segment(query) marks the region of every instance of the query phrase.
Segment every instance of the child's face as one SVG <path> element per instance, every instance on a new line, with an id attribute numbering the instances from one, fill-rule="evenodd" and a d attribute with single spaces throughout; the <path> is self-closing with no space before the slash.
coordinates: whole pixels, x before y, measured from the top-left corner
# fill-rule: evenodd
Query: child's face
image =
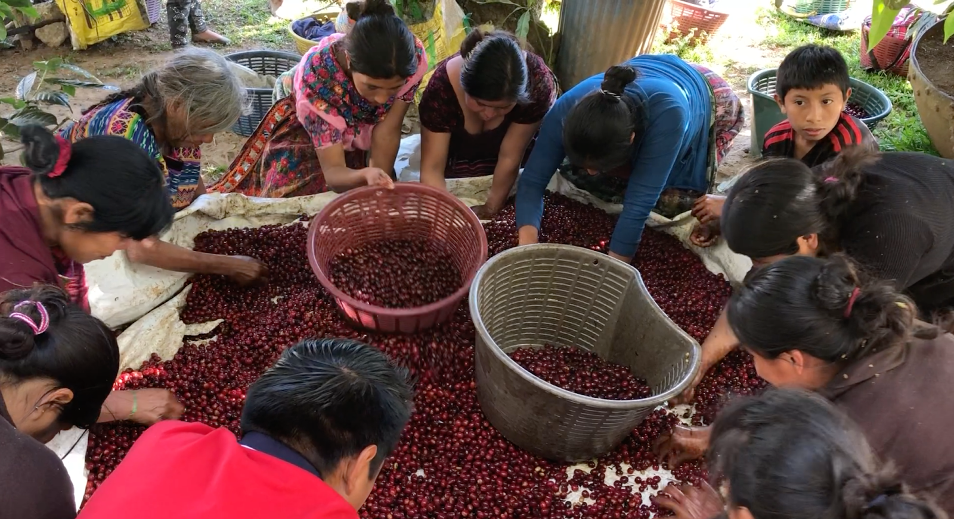
<path id="1" fill-rule="evenodd" d="M 817 89 L 792 89 L 787 92 L 783 101 L 776 94 L 775 98 L 778 103 L 782 113 L 786 115 L 796 133 L 802 138 L 810 142 L 818 141 L 831 132 L 837 123 L 851 93 L 851 88 L 843 95 L 839 86 L 832 84 L 827 84 Z"/>

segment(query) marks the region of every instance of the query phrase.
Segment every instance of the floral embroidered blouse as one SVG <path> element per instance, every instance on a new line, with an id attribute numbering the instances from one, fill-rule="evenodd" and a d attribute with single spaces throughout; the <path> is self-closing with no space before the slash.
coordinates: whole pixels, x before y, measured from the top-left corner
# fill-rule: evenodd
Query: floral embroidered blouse
<path id="1" fill-rule="evenodd" d="M 316 149 L 327 148 L 341 143 L 348 152 L 356 149 L 370 150 L 372 128 L 384 119 L 396 99 L 411 104 L 422 80 L 428 69 L 426 52 L 422 43 L 415 37 L 418 65 L 414 75 L 407 79 L 404 87 L 383 105 L 375 105 L 360 95 L 334 54 L 344 34 L 334 34 L 323 39 L 305 54 L 297 67 L 280 78 L 279 92 L 284 91 L 294 96 L 297 118 L 311 138 Z"/>

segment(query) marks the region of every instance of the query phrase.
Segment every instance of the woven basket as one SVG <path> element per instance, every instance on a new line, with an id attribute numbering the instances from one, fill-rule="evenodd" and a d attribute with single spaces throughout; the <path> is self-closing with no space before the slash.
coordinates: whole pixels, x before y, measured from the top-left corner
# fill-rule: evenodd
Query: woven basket
<path id="1" fill-rule="evenodd" d="M 298 35 L 293 29 L 293 21 L 287 25 L 287 30 L 294 42 L 297 50 L 300 55 L 304 55 L 306 53 L 319 42 L 310 40 Z M 317 21 L 323 24 L 334 19 L 334 17 L 330 15 L 312 15 Z"/>
<path id="2" fill-rule="evenodd" d="M 871 21 L 870 15 L 865 21 L 862 27 L 862 36 L 860 40 L 860 65 L 867 70 L 881 70 L 905 77 L 908 73 L 908 65 L 913 41 L 907 37 L 907 27 L 903 28 L 904 38 L 889 34 L 884 37 L 873 50 L 869 51 L 868 44 Z"/>
<path id="3" fill-rule="evenodd" d="M 669 33 L 669 41 L 684 35 L 693 37 L 699 40 L 704 41 L 713 36 L 725 22 L 729 15 L 725 13 L 678 0 L 670 0 L 671 24 L 675 27 Z"/>
<path id="4" fill-rule="evenodd" d="M 358 326 L 377 331 L 411 333 L 429 328 L 450 318 L 469 290 L 471 281 L 487 257 L 488 243 L 483 227 L 477 217 L 467 205 L 445 191 L 417 183 L 397 183 L 393 189 L 367 187 L 351 190 L 333 200 L 311 222 L 308 237 L 308 255 L 311 266 L 322 286 L 332 295 L 343 314 Z M 451 295 L 435 303 L 411 309 L 384 308 L 360 301 L 348 295 L 333 285 L 329 278 L 329 263 L 341 252 L 384 239 L 424 239 L 448 250 L 462 276 L 461 287 Z"/>
<path id="5" fill-rule="evenodd" d="M 816 15 L 822 15 L 838 13 L 842 12 L 848 9 L 852 0 L 796 0 L 794 7 L 794 11 L 799 14 Z"/>
<path id="6" fill-rule="evenodd" d="M 227 55 L 226 59 L 246 67 L 259 74 L 266 76 L 278 76 L 296 66 L 300 62 L 300 57 L 291 53 L 279 51 L 247 51 Z M 273 88 L 246 88 L 249 104 L 249 112 L 241 116 L 232 128 L 233 133 L 248 137 L 252 134 L 273 105 Z"/>
<path id="7" fill-rule="evenodd" d="M 669 319 L 649 295 L 637 270 L 627 264 L 588 249 L 554 244 L 539 244 L 510 249 L 490 259 L 475 276 L 469 296 L 471 315 L 477 331 L 475 373 L 478 399 L 487 418 L 505 438 L 531 453 L 552 460 L 581 461 L 600 456 L 615 448 L 651 411 L 684 390 L 700 367 L 702 347 Z M 632 368 L 632 374 L 648 381 L 654 396 L 643 399 L 614 401 L 579 395 L 549 384 L 518 365 L 507 353 L 521 347 L 539 347 L 545 344 L 586 348 L 608 361 Z"/>
<path id="8" fill-rule="evenodd" d="M 751 136 L 750 154 L 754 157 L 760 157 L 765 133 L 778 123 L 785 119 L 774 98 L 776 87 L 777 69 L 766 69 L 757 72 L 748 79 L 748 90 L 752 100 L 753 125 Z M 869 84 L 854 78 L 850 78 L 850 84 L 852 91 L 850 101 L 861 105 L 870 116 L 861 120 L 869 129 L 874 130 L 878 123 L 890 114 L 892 107 L 890 99 L 880 90 Z"/>

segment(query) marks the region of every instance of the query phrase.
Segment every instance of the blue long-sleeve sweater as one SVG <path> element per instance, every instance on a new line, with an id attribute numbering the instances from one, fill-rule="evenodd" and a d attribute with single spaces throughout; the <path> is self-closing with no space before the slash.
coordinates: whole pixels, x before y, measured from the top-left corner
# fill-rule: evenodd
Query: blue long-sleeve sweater
<path id="1" fill-rule="evenodd" d="M 624 196 L 623 209 L 611 240 L 610 251 L 626 257 L 633 256 L 638 246 L 645 222 L 663 190 L 670 187 L 703 191 L 707 188 L 706 173 L 708 158 L 708 132 L 711 113 L 711 102 L 707 80 L 690 65 L 673 55 L 644 55 L 627 62 L 638 70 L 639 77 L 625 89 L 625 93 L 644 107 L 647 115 L 644 139 L 634 145 L 632 153 L 632 170 Z M 600 88 L 604 74 L 600 74 L 583 81 L 559 98 L 545 117 L 529 160 L 519 180 L 516 198 L 516 219 L 518 228 L 528 225 L 539 228 L 543 212 L 543 196 L 550 179 L 566 156 L 562 140 L 563 122 L 570 109 L 587 94 Z"/>

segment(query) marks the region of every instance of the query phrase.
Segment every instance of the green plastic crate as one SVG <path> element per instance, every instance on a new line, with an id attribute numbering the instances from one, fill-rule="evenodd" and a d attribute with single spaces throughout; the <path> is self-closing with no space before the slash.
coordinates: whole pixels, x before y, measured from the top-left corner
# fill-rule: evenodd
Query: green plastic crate
<path id="1" fill-rule="evenodd" d="M 753 126 L 751 132 L 751 140 L 750 155 L 754 157 L 760 157 L 765 134 L 774 126 L 785 119 L 774 98 L 776 83 L 777 69 L 766 69 L 755 73 L 748 79 L 748 92 L 750 93 L 753 118 Z M 873 86 L 855 78 L 850 79 L 852 91 L 851 101 L 860 104 L 870 116 L 861 120 L 872 130 L 892 111 L 892 104 L 889 98 L 881 91 Z"/>

